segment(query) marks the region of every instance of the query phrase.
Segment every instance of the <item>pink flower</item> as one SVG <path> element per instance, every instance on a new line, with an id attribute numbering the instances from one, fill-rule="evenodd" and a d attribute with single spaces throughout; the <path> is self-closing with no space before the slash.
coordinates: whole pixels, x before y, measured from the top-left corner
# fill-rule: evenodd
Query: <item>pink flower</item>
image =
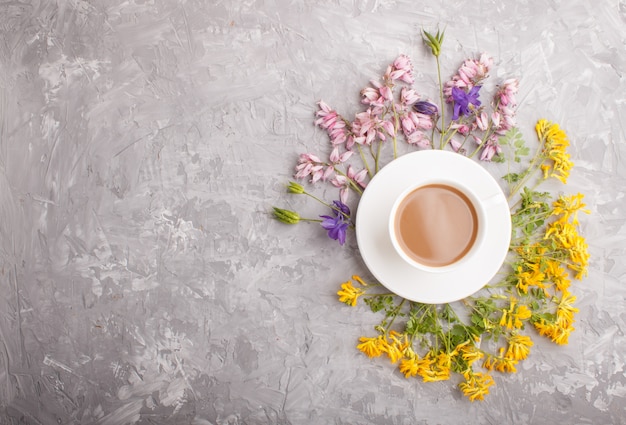
<path id="1" fill-rule="evenodd" d="M 411 61 L 408 56 L 403 54 L 398 57 L 388 69 L 386 75 L 386 77 L 393 81 L 394 80 L 400 80 L 408 84 L 414 84 L 413 67 Z"/>
<path id="2" fill-rule="evenodd" d="M 455 75 L 448 81 L 444 84 L 444 93 L 447 102 L 452 102 L 452 88 L 456 87 L 468 91 L 477 85 L 479 85 L 488 75 L 489 71 L 493 64 L 493 59 L 486 54 L 483 53 L 478 60 L 474 59 L 469 59 L 465 60 Z"/>
<path id="3" fill-rule="evenodd" d="M 316 125 L 326 130 L 333 145 L 339 145 L 345 143 L 347 139 L 346 124 L 345 120 L 334 110 L 328 106 L 325 102 L 321 101 L 318 104 L 320 109 L 316 112 L 316 116 L 319 117 L 315 122 Z"/>
<path id="4" fill-rule="evenodd" d="M 494 102 L 497 106 L 497 110 L 492 115 L 492 120 L 495 132 L 501 136 L 516 125 L 515 118 L 516 96 L 518 89 L 518 81 L 515 79 L 507 79 L 500 87 L 494 97 Z"/>
<path id="5" fill-rule="evenodd" d="M 450 141 L 450 145 L 455 152 L 459 152 L 462 146 L 462 144 L 458 139 L 453 137 Z"/>
<path id="6" fill-rule="evenodd" d="M 405 106 L 413 105 L 415 103 L 419 100 L 419 95 L 414 91 L 416 90 L 405 88 L 407 87 L 402 87 L 400 97 L 401 104 Z"/>
<path id="7" fill-rule="evenodd" d="M 380 110 L 376 108 L 369 108 L 366 111 L 356 114 L 355 120 L 352 124 L 352 130 L 355 136 L 354 138 L 354 142 L 359 144 L 370 145 L 377 138 L 384 141 L 387 136 L 395 137 L 395 128 L 393 122 L 386 120 L 382 120 L 380 116 Z"/>
<path id="8" fill-rule="evenodd" d="M 412 145 L 415 145 L 421 148 L 426 148 L 431 147 L 431 141 L 427 137 L 425 133 L 421 131 L 414 131 L 406 137 L 406 142 Z"/>
<path id="9" fill-rule="evenodd" d="M 497 136 L 494 135 L 489 138 L 485 144 L 481 153 L 480 160 L 487 161 L 491 161 L 496 154 L 501 154 L 502 150 L 497 140 Z"/>
<path id="10" fill-rule="evenodd" d="M 373 87 L 368 87 L 361 90 L 361 94 L 362 98 L 361 103 L 368 105 L 382 107 L 388 102 L 392 100 L 393 94 L 391 88 L 373 80 L 369 83 L 371 83 Z"/>
<path id="11" fill-rule="evenodd" d="M 301 179 L 311 175 L 311 182 L 314 183 L 322 178 L 325 174 L 324 165 L 321 161 L 316 155 L 307 153 L 299 155 L 298 163 L 295 168 L 296 172 L 294 176 L 297 179 Z"/>
<path id="12" fill-rule="evenodd" d="M 455 129 L 456 129 L 459 134 L 464 135 L 468 135 L 471 130 L 469 126 L 466 124 L 454 124 L 450 126 L 450 128 Z"/>
<path id="13" fill-rule="evenodd" d="M 487 113 L 483 111 L 476 118 L 476 124 L 479 129 L 483 131 L 487 130 L 488 126 L 488 117 Z"/>
<path id="14" fill-rule="evenodd" d="M 367 174 L 366 168 L 356 173 L 352 167 L 353 166 L 348 166 L 346 175 L 337 175 L 330 181 L 334 186 L 340 188 L 340 198 L 341 202 L 346 203 L 348 199 L 351 186 L 352 182 L 355 183 L 364 188 L 366 186 L 364 180 Z"/>
<path id="15" fill-rule="evenodd" d="M 400 119 L 401 126 L 403 133 L 407 136 L 418 130 L 427 130 L 432 128 L 434 124 L 431 116 L 413 111 L 414 110 L 410 110 L 403 115 Z"/>
<path id="16" fill-rule="evenodd" d="M 332 164 L 337 164 L 346 162 L 350 157 L 353 153 L 353 151 L 348 150 L 344 152 L 341 155 L 339 152 L 339 148 L 335 146 L 331 152 L 329 159 Z"/>

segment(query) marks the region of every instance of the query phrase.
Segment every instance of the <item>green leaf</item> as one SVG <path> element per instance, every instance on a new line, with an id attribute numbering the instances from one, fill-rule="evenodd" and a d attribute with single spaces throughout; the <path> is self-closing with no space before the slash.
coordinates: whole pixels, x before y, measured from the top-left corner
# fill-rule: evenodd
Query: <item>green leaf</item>
<path id="1" fill-rule="evenodd" d="M 393 297 L 390 295 L 383 295 L 379 296 L 373 296 L 364 298 L 364 302 L 368 305 L 373 312 L 378 312 L 382 310 L 387 310 L 393 307 Z"/>
<path id="2" fill-rule="evenodd" d="M 501 177 L 507 182 L 510 183 L 514 183 L 520 181 L 523 177 L 524 173 L 509 173 Z"/>

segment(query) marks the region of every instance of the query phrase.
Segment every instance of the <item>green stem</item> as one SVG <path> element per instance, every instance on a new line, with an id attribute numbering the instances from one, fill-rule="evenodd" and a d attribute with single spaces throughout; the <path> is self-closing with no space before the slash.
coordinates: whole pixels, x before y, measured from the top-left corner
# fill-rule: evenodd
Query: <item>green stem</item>
<path id="1" fill-rule="evenodd" d="M 403 305 L 406 301 L 407 300 L 403 298 L 399 305 L 395 308 L 391 314 L 393 316 L 388 324 L 385 329 L 385 334 L 387 333 L 393 324 L 397 317 Z"/>
<path id="2" fill-rule="evenodd" d="M 368 172 L 368 175 L 371 177 L 369 178 L 373 177 L 373 175 L 368 163 L 368 162 L 366 159 L 360 144 L 357 144 L 357 148 L 358 150 L 364 165 Z"/>
<path id="3" fill-rule="evenodd" d="M 445 118 L 445 105 L 444 100 L 443 87 L 441 75 L 441 66 L 439 56 L 436 56 L 436 61 L 438 80 L 440 99 L 441 111 L 440 115 L 441 121 L 441 127 L 442 131 L 440 137 L 440 148 L 443 149 L 443 140 L 445 136 L 447 130 L 444 130 Z"/>
<path id="4" fill-rule="evenodd" d="M 346 219 L 350 219 L 349 215 L 346 214 L 338 208 L 334 206 L 307 192 L 303 192 L 303 194 L 307 195 L 312 198 L 324 205 L 342 214 Z M 301 220 L 308 221 L 313 221 L 320 222 L 323 220 L 308 219 L 300 218 Z M 359 192 L 362 194 L 362 191 Z"/>
<path id="5" fill-rule="evenodd" d="M 397 135 L 399 124 L 399 120 L 396 108 L 395 107 L 395 103 L 392 102 L 392 109 L 394 121 L 394 125 L 393 146 L 393 154 L 395 160 L 397 157 Z"/>
<path id="6" fill-rule="evenodd" d="M 525 185 L 529 178 L 534 172 L 535 170 L 539 168 L 544 159 L 542 155 L 544 149 L 544 145 L 545 141 L 541 139 L 540 143 L 541 142 L 532 159 L 523 178 L 519 181 L 517 185 L 513 186 L 510 190 L 509 197 L 506 199 L 510 201 L 513 196 Z M 541 159 L 540 163 L 538 161 Z"/>

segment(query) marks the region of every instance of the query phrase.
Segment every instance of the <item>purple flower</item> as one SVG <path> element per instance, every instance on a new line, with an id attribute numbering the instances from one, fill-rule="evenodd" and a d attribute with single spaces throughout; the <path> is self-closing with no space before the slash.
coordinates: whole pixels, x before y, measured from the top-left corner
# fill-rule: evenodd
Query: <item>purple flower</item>
<path id="1" fill-rule="evenodd" d="M 349 207 L 340 201 L 333 201 L 333 205 L 331 208 L 333 212 L 333 216 L 325 215 L 319 216 L 324 219 L 321 223 L 322 227 L 327 230 L 328 234 L 331 239 L 338 240 L 341 246 L 345 243 L 347 230 L 350 224 L 350 211 Z"/>
<path id="2" fill-rule="evenodd" d="M 466 93 L 465 91 L 459 88 L 455 87 L 452 88 L 452 97 L 454 101 L 454 111 L 453 115 L 452 120 L 457 120 L 461 114 L 466 116 L 470 115 L 472 110 L 471 105 L 478 107 L 482 103 L 478 100 L 479 92 L 481 86 L 474 86 L 470 91 Z"/>
<path id="3" fill-rule="evenodd" d="M 427 101 L 418 101 L 413 105 L 413 109 L 417 112 L 425 115 L 432 116 L 437 114 L 438 113 L 438 109 L 437 105 Z"/>

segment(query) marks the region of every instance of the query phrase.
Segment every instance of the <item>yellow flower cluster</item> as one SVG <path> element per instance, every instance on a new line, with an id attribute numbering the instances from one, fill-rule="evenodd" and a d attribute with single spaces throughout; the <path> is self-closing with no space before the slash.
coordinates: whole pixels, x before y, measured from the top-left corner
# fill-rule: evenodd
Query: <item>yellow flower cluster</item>
<path id="1" fill-rule="evenodd" d="M 493 379 L 490 375 L 479 372 L 475 373 L 469 370 L 463 374 L 465 381 L 459 384 L 459 387 L 464 394 L 464 395 L 468 397 L 470 401 L 483 400 L 485 396 L 489 394 L 489 388 L 495 383 Z"/>
<path id="2" fill-rule="evenodd" d="M 582 200 L 582 193 L 570 196 L 561 195 L 553 204 L 553 209 L 549 216 L 554 219 L 546 227 L 543 239 L 528 245 L 523 245 L 515 249 L 516 253 L 521 257 L 522 261 L 515 266 L 513 271 L 517 287 L 520 292 L 527 294 L 529 288 L 533 287 L 542 289 L 546 296 L 550 296 L 547 289 L 550 281 L 557 291 L 566 291 L 570 285 L 570 279 L 565 267 L 575 272 L 574 278 L 581 280 L 586 275 L 590 256 L 588 252 L 588 246 L 584 238 L 578 233 L 578 212 L 588 213 Z"/>
<path id="3" fill-rule="evenodd" d="M 339 301 L 353 307 L 356 306 L 359 297 L 364 294 L 364 290 L 361 288 L 357 288 L 353 286 L 352 281 L 349 280 L 341 285 L 341 289 L 337 293 L 339 296 Z M 358 275 L 353 275 L 352 278 L 364 287 L 366 284 Z"/>
<path id="4" fill-rule="evenodd" d="M 509 307 L 508 309 L 502 309 L 502 316 L 500 322 L 500 326 L 505 327 L 510 330 L 513 329 L 520 329 L 523 325 L 523 321 L 529 319 L 532 314 L 531 310 L 524 304 L 517 304 L 517 299 L 511 296 Z"/>
<path id="5" fill-rule="evenodd" d="M 550 320 L 542 319 L 534 323 L 535 328 L 537 329 L 540 335 L 548 337 L 557 344 L 562 345 L 567 345 L 569 336 L 575 329 L 573 326 L 575 313 L 579 311 L 577 308 L 573 307 L 576 297 L 565 290 L 557 306 L 554 320 Z"/>
<path id="6" fill-rule="evenodd" d="M 385 353 L 393 364 L 395 363 L 405 355 L 410 348 L 410 343 L 406 334 L 402 335 L 394 331 L 390 331 L 388 337 L 382 334 L 375 337 L 362 337 L 358 340 L 361 342 L 357 345 L 357 348 L 369 357 L 378 357 Z"/>
<path id="7" fill-rule="evenodd" d="M 569 145 L 569 141 L 565 132 L 560 128 L 558 124 L 550 122 L 544 119 L 540 119 L 536 125 L 536 132 L 540 142 L 543 146 L 543 153 L 547 159 L 551 160 L 551 164 L 543 164 L 541 167 L 545 178 L 554 177 L 566 184 L 573 165 L 569 154 L 565 151 Z"/>
<path id="8" fill-rule="evenodd" d="M 576 272 L 575 279 L 581 279 L 586 276 L 589 258 L 588 246 L 584 238 L 578 232 L 578 212 L 590 213 L 588 210 L 584 209 L 585 205 L 582 201 L 583 195 L 579 194 L 571 196 L 560 196 L 553 204 L 553 210 L 552 215 L 556 217 L 556 220 L 548 225 L 545 234 L 545 239 L 553 244 L 560 250 L 565 253 L 568 261 L 567 267 Z"/>

